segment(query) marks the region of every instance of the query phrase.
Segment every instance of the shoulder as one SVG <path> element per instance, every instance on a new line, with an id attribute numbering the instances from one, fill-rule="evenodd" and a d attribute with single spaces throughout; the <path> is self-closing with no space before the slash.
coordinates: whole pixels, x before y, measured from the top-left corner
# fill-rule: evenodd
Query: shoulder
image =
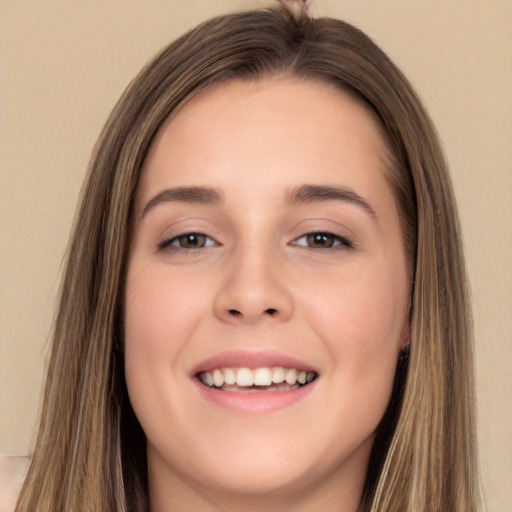
<path id="1" fill-rule="evenodd" d="M 8 456 L 0 455 L 0 512 L 13 512 L 18 494 L 27 473 L 30 462 L 30 457 L 12 456 Z"/>

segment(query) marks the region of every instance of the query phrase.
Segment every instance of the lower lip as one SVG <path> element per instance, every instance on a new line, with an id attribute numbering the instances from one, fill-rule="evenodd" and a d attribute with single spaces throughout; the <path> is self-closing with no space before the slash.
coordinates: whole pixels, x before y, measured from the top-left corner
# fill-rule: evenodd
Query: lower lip
<path id="1" fill-rule="evenodd" d="M 293 406 L 305 398 L 314 388 L 316 384 L 316 380 L 306 385 L 294 390 L 284 391 L 269 391 L 245 392 L 225 391 L 208 387 L 203 384 L 197 379 L 194 380 L 202 396 L 215 405 L 234 412 L 243 413 L 269 413 Z"/>

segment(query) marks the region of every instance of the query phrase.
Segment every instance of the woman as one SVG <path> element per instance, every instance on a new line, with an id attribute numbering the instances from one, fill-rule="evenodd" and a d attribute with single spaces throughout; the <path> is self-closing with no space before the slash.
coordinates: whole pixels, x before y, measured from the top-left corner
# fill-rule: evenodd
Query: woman
<path id="1" fill-rule="evenodd" d="M 404 76 L 363 33 L 338 20 L 307 18 L 301 9 L 292 15 L 284 10 L 258 11 L 213 19 L 176 41 L 140 73 L 115 108 L 95 149 L 70 250 L 56 326 L 37 446 L 16 510 L 278 510 L 479 510 L 475 455 L 472 346 L 465 276 L 454 198 L 440 148 L 428 117 Z"/>

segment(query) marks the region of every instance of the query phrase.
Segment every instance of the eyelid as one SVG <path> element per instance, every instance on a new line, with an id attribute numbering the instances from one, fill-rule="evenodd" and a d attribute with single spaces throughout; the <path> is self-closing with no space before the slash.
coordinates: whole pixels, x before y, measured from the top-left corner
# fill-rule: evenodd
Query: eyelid
<path id="1" fill-rule="evenodd" d="M 302 247 L 315 250 L 324 250 L 322 251 L 341 249 L 339 248 L 349 249 L 353 249 L 355 245 L 351 239 L 346 236 L 340 235 L 327 230 L 312 230 L 292 240 L 291 244 Z M 331 236 L 333 237 L 334 241 L 333 245 L 324 248 L 320 247 L 313 247 L 306 244 L 298 243 L 299 240 L 307 238 L 309 235 L 319 234 Z"/>
<path id="2" fill-rule="evenodd" d="M 319 250 L 323 251 L 341 249 L 354 249 L 355 245 L 351 238 L 345 235 L 338 234 L 326 229 L 312 229 L 290 241 L 290 245 L 298 246 L 313 250 Z M 158 250 L 170 250 L 188 252 L 192 252 L 197 251 L 218 245 L 220 245 L 214 238 L 198 230 L 186 230 L 181 232 L 175 233 L 165 237 L 158 242 L 157 247 Z M 324 235 L 332 238 L 332 245 L 325 247 L 316 247 L 308 243 L 307 238 L 313 235 Z M 196 247 L 182 247 L 179 240 L 191 235 L 205 238 L 204 245 Z M 305 239 L 304 243 L 299 242 L 303 239 Z"/>
<path id="3" fill-rule="evenodd" d="M 196 251 L 217 245 L 219 244 L 215 239 L 208 235 L 202 232 L 198 231 L 194 231 L 186 231 L 168 236 L 161 240 L 157 245 L 159 250 L 171 250 L 189 252 Z M 188 248 L 179 246 L 179 239 L 185 237 L 189 235 L 194 235 L 198 236 L 205 237 L 206 241 L 205 245 L 200 247 L 192 247 Z"/>

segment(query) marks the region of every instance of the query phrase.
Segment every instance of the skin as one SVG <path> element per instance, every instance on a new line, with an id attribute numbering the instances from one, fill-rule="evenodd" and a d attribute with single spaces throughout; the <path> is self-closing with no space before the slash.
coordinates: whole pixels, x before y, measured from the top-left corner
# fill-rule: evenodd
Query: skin
<path id="1" fill-rule="evenodd" d="M 409 284 L 398 212 L 387 178 L 384 142 L 377 123 L 366 108 L 346 94 L 326 84 L 276 77 L 260 82 L 235 81 L 214 86 L 188 102 L 158 133 L 145 162 L 136 196 L 136 216 L 127 273 L 125 305 L 126 380 L 132 406 L 147 436 L 151 511 L 270 511 L 357 510 L 376 428 L 389 400 L 399 350 L 406 341 Z M 319 375 L 309 393 L 293 404 L 273 411 L 251 412 L 227 409 L 204 398 L 193 372 L 203 360 L 234 348 L 253 354 L 268 350 L 295 357 L 313 367 Z M 342 199 L 287 202 L 291 190 L 304 185 L 345 187 L 360 197 L 370 208 Z M 215 188 L 224 198 L 218 205 L 184 201 L 151 201 L 165 189 L 194 186 Z M 206 246 L 193 249 L 179 247 L 179 234 L 205 233 Z M 308 232 L 334 233 L 334 247 L 309 246 Z"/>

